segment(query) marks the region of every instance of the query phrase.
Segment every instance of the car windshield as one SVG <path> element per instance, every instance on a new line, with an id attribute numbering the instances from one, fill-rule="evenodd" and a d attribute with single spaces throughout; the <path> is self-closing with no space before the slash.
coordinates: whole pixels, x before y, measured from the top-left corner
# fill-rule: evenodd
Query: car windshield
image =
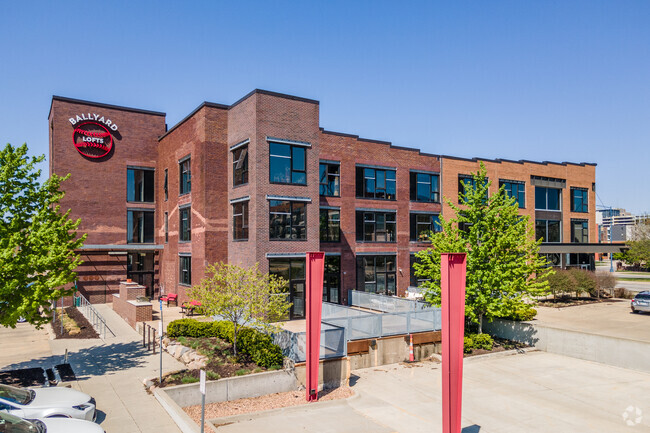
<path id="1" fill-rule="evenodd" d="M 650 294 L 641 293 L 636 295 L 635 299 L 639 300 L 650 300 Z"/>
<path id="2" fill-rule="evenodd" d="M 34 421 L 34 423 L 6 413 L 0 412 L 0 433 L 45 433 L 45 427 L 40 421 Z"/>
<path id="3" fill-rule="evenodd" d="M 28 404 L 33 400 L 35 392 L 27 389 L 23 389 L 7 385 L 0 384 L 0 398 L 22 405 Z"/>

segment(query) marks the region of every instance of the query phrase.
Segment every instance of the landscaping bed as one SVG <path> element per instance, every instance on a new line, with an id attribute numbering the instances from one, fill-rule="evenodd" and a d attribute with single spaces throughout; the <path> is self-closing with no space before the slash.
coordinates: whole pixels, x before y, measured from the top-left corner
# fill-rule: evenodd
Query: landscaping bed
<path id="1" fill-rule="evenodd" d="M 493 337 L 488 334 L 469 334 L 465 336 L 464 347 L 464 357 L 469 357 L 486 354 L 503 352 L 510 350 L 527 348 L 531 346 L 524 343 L 519 342 L 498 337 Z"/>
<path id="2" fill-rule="evenodd" d="M 199 338 L 185 337 L 178 337 L 174 340 L 184 346 L 195 350 L 200 354 L 208 358 L 204 368 L 207 380 L 216 380 L 227 377 L 240 376 L 248 374 L 280 369 L 282 366 L 271 366 L 267 368 L 258 365 L 252 361 L 250 356 L 240 352 L 237 356 L 233 355 L 232 344 L 217 337 L 203 337 Z M 199 382 L 200 378 L 200 369 L 189 369 L 179 372 L 170 374 L 163 377 L 162 387 Z M 159 386 L 158 379 L 154 379 L 154 385 Z"/>
<path id="3" fill-rule="evenodd" d="M 63 314 L 61 314 L 61 309 L 57 309 L 55 321 L 52 324 L 53 331 L 57 339 L 84 339 L 99 338 L 99 336 L 88 320 L 86 319 L 76 307 L 68 307 L 63 310 Z M 61 324 L 61 320 L 63 320 L 63 330 Z"/>
<path id="4" fill-rule="evenodd" d="M 580 298 L 572 297 L 565 296 L 563 297 L 558 297 L 555 299 L 546 299 L 538 300 L 538 305 L 544 307 L 556 308 L 560 308 L 583 305 L 600 303 L 613 302 L 621 302 L 621 299 L 617 299 L 609 297 L 593 298 L 595 297 L 578 297 Z"/>

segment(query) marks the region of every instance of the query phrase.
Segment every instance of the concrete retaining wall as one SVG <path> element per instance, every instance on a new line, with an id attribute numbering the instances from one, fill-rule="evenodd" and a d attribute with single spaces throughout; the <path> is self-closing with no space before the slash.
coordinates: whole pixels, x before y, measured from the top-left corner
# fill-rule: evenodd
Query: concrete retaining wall
<path id="1" fill-rule="evenodd" d="M 638 341 L 612 337 L 538 325 L 527 322 L 518 322 L 496 319 L 491 323 L 484 323 L 484 330 L 492 335 L 525 343 L 544 351 L 619 367 L 646 372 L 650 372 L 650 344 Z"/>
<path id="2" fill-rule="evenodd" d="M 324 360 L 319 360 L 319 372 L 318 376 L 319 382 L 319 391 L 325 389 L 330 389 L 348 385 L 350 376 L 350 365 L 349 358 L 345 357 L 346 358 L 340 358 Z M 306 388 L 306 363 L 300 363 L 295 365 L 295 376 L 300 384 Z"/>

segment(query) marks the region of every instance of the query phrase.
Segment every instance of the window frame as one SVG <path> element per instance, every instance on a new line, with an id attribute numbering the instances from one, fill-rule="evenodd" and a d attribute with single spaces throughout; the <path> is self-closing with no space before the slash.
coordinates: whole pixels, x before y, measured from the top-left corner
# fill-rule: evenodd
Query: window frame
<path id="1" fill-rule="evenodd" d="M 247 241 L 249 238 L 249 200 L 242 200 L 231 204 L 232 207 L 233 217 L 232 221 L 233 225 L 233 241 Z M 241 232 L 239 235 L 237 232 L 238 225 L 237 224 L 237 218 L 241 218 Z M 239 205 L 241 208 L 239 211 L 237 208 Z"/>
<path id="2" fill-rule="evenodd" d="M 131 208 L 127 210 L 127 244 L 155 244 L 155 209 L 139 209 Z M 134 233 L 134 228 L 135 214 L 137 213 L 142 214 L 141 218 L 142 226 L 139 226 L 138 241 L 133 241 Z M 150 242 L 145 241 L 149 238 L 146 227 L 148 222 L 150 225 Z"/>
<path id="3" fill-rule="evenodd" d="M 155 168 L 145 167 L 139 167 L 127 166 L 127 195 L 126 199 L 127 203 L 155 203 Z M 139 189 L 135 184 L 136 180 L 136 172 L 142 172 L 142 185 Z M 137 191 L 140 190 L 141 199 L 136 199 Z M 133 183 L 133 197 L 130 196 L 132 181 Z M 150 196 L 150 200 L 144 199 L 148 196 Z M 147 194 L 147 189 L 149 189 L 149 194 Z M 150 181 L 151 185 L 148 185 Z"/>
<path id="4" fill-rule="evenodd" d="M 164 193 L 164 201 L 167 201 L 168 199 L 168 170 L 166 167 L 164 170 L 164 187 L 163 185 Z"/>
<path id="5" fill-rule="evenodd" d="M 319 213 L 319 238 L 320 242 L 325 243 L 336 243 L 340 242 L 340 237 L 341 232 L 340 219 L 341 213 L 340 208 L 335 208 L 321 207 Z M 335 227 L 330 228 L 330 223 L 335 220 L 337 223 Z M 338 215 L 337 219 L 333 219 L 331 213 L 337 213 Z M 330 236 L 332 230 L 336 230 L 335 236 Z M 326 223 L 325 226 L 325 231 L 324 228 L 324 218 Z"/>
<path id="6" fill-rule="evenodd" d="M 440 203 L 440 178 L 439 174 L 423 172 L 414 170 L 409 172 L 410 186 L 409 185 L 410 193 L 410 201 L 429 203 Z M 429 199 L 423 200 L 419 199 L 418 188 L 419 184 L 425 185 L 429 184 Z M 420 176 L 428 176 L 428 182 L 419 180 Z M 436 190 L 433 189 L 433 178 L 436 178 Z"/>
<path id="7" fill-rule="evenodd" d="M 358 209 L 355 212 L 356 230 L 356 242 L 361 243 L 397 243 L 397 214 L 396 210 L 368 210 Z M 381 224 L 377 217 L 379 215 L 383 215 L 383 221 L 384 229 L 379 231 L 377 228 L 378 224 Z M 371 223 L 373 227 L 371 239 L 366 239 L 370 231 L 366 232 L 366 229 Z M 386 240 L 377 240 L 379 233 L 383 233 Z M 390 236 L 389 223 L 393 227 L 392 234 L 392 240 L 388 240 Z M 391 215 L 392 220 L 387 219 L 387 215 Z M 369 219 L 370 215 L 373 219 Z"/>
<path id="8" fill-rule="evenodd" d="M 269 241 L 307 241 L 307 202 L 304 201 L 290 200 L 268 199 L 269 215 Z M 287 218 L 284 220 L 290 222 L 288 226 L 284 226 L 286 233 L 289 233 L 289 237 L 272 237 L 273 229 L 273 220 L 272 215 L 283 215 Z M 294 207 L 296 205 L 302 205 L 303 209 L 302 213 L 304 221 L 304 225 L 294 225 L 294 220 L 296 217 Z M 271 210 L 273 202 L 285 202 L 289 203 L 289 212 L 280 212 Z M 298 229 L 302 228 L 300 233 L 304 234 L 304 237 L 299 237 L 293 238 L 294 228 Z"/>
<path id="9" fill-rule="evenodd" d="M 422 242 L 419 238 L 418 224 L 419 225 L 427 224 L 423 222 L 418 222 L 418 216 L 428 217 L 429 219 L 428 225 L 430 226 L 429 230 L 435 233 L 441 232 L 442 228 L 439 221 L 440 214 L 435 212 L 409 212 L 409 236 L 410 242 Z"/>
<path id="10" fill-rule="evenodd" d="M 535 222 L 535 239 L 538 240 L 541 238 L 538 235 L 538 226 L 540 222 L 544 222 L 544 230 L 545 235 L 542 241 L 544 243 L 562 243 L 563 234 L 562 231 L 562 221 L 558 220 L 536 219 Z M 559 238 L 557 241 L 553 240 L 554 241 L 549 241 L 549 223 L 558 223 L 558 234 Z"/>
<path id="11" fill-rule="evenodd" d="M 526 183 L 523 181 L 504 179 L 499 179 L 499 189 L 503 186 L 507 197 L 514 197 L 518 205 L 519 209 L 526 209 Z M 516 195 L 512 192 L 513 186 L 517 186 L 517 190 Z"/>
<path id="12" fill-rule="evenodd" d="M 328 161 L 319 161 L 319 195 L 329 197 L 340 197 L 340 162 Z M 335 187 L 335 191 L 331 192 L 330 183 L 331 182 L 330 177 L 334 178 Z M 329 171 L 330 167 L 337 167 L 337 173 L 330 173 Z M 328 189 L 331 193 L 328 193 Z"/>
<path id="13" fill-rule="evenodd" d="M 164 212 L 164 225 L 165 239 L 165 243 L 168 243 L 169 241 L 169 225 L 168 212 Z"/>
<path id="14" fill-rule="evenodd" d="M 570 223 L 571 225 L 570 230 L 571 228 L 571 243 L 589 243 L 589 221 L 586 219 L 571 219 Z M 576 240 L 575 233 L 576 227 L 579 223 L 583 226 L 581 227 L 582 235 L 582 240 Z"/>
<path id="15" fill-rule="evenodd" d="M 571 211 L 578 213 L 588 213 L 589 194 L 589 190 L 586 188 L 575 187 L 571 187 L 570 189 Z M 580 192 L 582 197 L 580 199 L 581 203 L 580 208 L 583 210 L 578 210 L 578 207 L 576 205 L 576 192 Z"/>
<path id="16" fill-rule="evenodd" d="M 248 149 L 248 145 L 244 144 L 230 151 L 232 155 L 233 161 L 233 187 L 235 187 L 248 184 L 249 180 L 248 176 L 249 172 L 248 167 L 248 162 L 249 156 Z M 246 152 L 245 153 L 242 162 L 242 153 Z M 239 165 L 243 166 L 238 168 L 238 164 Z M 238 178 L 242 179 L 238 182 Z M 239 154 L 239 157 L 236 155 Z"/>
<path id="17" fill-rule="evenodd" d="M 269 183 L 274 184 L 283 184 L 292 185 L 307 186 L 307 146 L 303 145 L 286 143 L 273 140 L 268 140 L 269 148 Z M 289 181 L 275 180 L 273 179 L 272 174 L 273 158 L 289 159 Z M 296 164 L 294 151 L 299 149 L 304 153 L 304 159 L 303 163 L 304 169 L 295 168 Z M 274 155 L 272 152 L 273 145 L 285 146 L 289 148 L 289 156 L 283 155 Z M 304 182 L 294 182 L 293 180 L 294 174 L 300 174 L 301 172 L 304 176 Z"/>
<path id="18" fill-rule="evenodd" d="M 185 195 L 191 193 L 191 155 L 179 160 L 179 196 Z"/>
<path id="19" fill-rule="evenodd" d="M 187 254 L 179 254 L 179 280 L 178 284 L 182 286 L 186 286 L 190 287 L 192 285 L 191 280 L 192 273 L 191 270 L 192 266 L 191 261 L 192 256 Z M 187 275 L 187 281 L 185 281 L 184 275 Z M 183 267 L 184 262 L 188 265 Z"/>
<path id="20" fill-rule="evenodd" d="M 184 243 L 191 242 L 191 204 L 187 205 L 179 206 L 179 243 Z"/>
<path id="21" fill-rule="evenodd" d="M 396 201 L 397 190 L 396 173 L 396 169 L 392 168 L 373 167 L 361 165 L 356 165 L 356 198 L 377 200 L 390 201 Z M 384 188 L 378 188 L 377 184 L 380 177 L 383 177 Z M 369 195 L 368 186 L 372 180 L 373 188 L 372 196 Z M 393 184 L 392 194 L 389 194 L 389 182 Z M 378 196 L 378 191 L 383 191 L 384 197 Z M 372 178 L 366 171 L 373 171 Z M 381 176 L 377 173 L 382 173 Z"/>
<path id="22" fill-rule="evenodd" d="M 562 188 L 558 188 L 539 186 L 535 186 L 535 210 L 547 211 L 552 212 L 562 212 L 563 200 Z M 549 197 L 548 190 L 556 190 L 558 193 L 558 209 L 549 209 Z M 542 188 L 545 192 L 545 208 L 538 208 L 538 190 L 542 190 Z"/>
<path id="23" fill-rule="evenodd" d="M 374 255 L 370 254 L 366 255 L 358 255 L 356 263 L 357 277 L 357 290 L 363 291 L 369 293 L 375 293 L 391 295 L 397 295 L 398 290 L 397 279 L 397 254 L 380 254 Z M 366 280 L 366 269 L 368 266 L 366 262 L 370 259 L 373 260 L 372 265 L 374 280 Z M 384 282 L 385 292 L 380 292 L 377 290 L 379 282 L 377 276 L 379 275 L 384 275 Z M 391 294 L 388 290 L 388 283 L 390 275 L 394 276 L 394 287 L 395 293 Z M 378 271 L 377 259 L 383 258 L 384 262 L 383 270 Z M 388 262 L 392 258 L 393 270 L 389 270 Z M 374 290 L 366 290 L 369 284 L 374 286 Z M 363 277 L 363 288 L 359 287 Z"/>

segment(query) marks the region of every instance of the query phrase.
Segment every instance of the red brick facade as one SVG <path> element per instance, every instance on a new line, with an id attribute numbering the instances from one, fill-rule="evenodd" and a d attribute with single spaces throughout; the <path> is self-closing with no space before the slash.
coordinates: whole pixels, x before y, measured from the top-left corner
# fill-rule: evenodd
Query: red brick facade
<path id="1" fill-rule="evenodd" d="M 410 223 L 412 213 L 446 214 L 449 210 L 439 203 L 428 203 L 411 200 L 411 172 L 428 173 L 439 178 L 440 197 L 457 195 L 458 175 L 477 172 L 477 161 L 421 153 L 417 150 L 393 146 L 389 143 L 323 130 L 319 125 L 319 102 L 313 100 L 257 90 L 231 105 L 204 103 L 170 130 L 166 130 L 164 114 L 54 97 L 50 114 L 50 171 L 61 175 L 72 174 L 63 186 L 67 193 L 62 203 L 62 209 L 72 209 L 72 217 L 82 219 L 79 232 L 88 233 L 87 248 L 82 252 L 85 263 L 78 271 L 80 290 L 93 302 L 106 302 L 117 289 L 117 282 L 126 278 L 128 264 L 125 252 L 141 251 L 155 254 L 153 287 L 149 294 L 178 293 L 181 301 L 187 300 L 187 285 L 180 283 L 180 256 L 191 256 L 191 284 L 198 284 L 208 264 L 223 261 L 248 266 L 258 263 L 262 272 L 269 270 L 269 257 L 299 256 L 308 251 L 321 251 L 341 257 L 339 301 L 346 302 L 348 289 L 357 289 L 357 257 L 374 253 L 396 255 L 396 292 L 402 296 L 410 284 L 410 255 L 427 246 L 412 239 Z M 530 175 L 565 179 L 568 193 L 570 185 L 589 189 L 589 213 L 575 216 L 568 208 L 570 198 L 563 195 L 563 219 L 568 222 L 574 216 L 589 219 L 589 238 L 595 242 L 595 166 L 590 164 L 559 164 L 526 162 L 486 161 L 489 177 L 526 181 L 526 195 L 532 206 L 522 210 L 534 218 L 534 190 Z M 68 119 L 81 113 L 108 116 L 118 126 L 113 150 L 105 158 L 93 159 L 82 156 L 71 142 L 73 127 Z M 306 201 L 306 240 L 270 240 L 269 199 Z M 273 183 L 270 176 L 270 142 L 292 143 L 306 150 L 306 185 Z M 396 196 L 393 201 L 357 197 L 356 169 L 360 167 L 385 167 L 396 172 Z M 396 213 L 396 242 L 363 242 L 357 234 L 357 212 L 384 209 Z M 155 168 L 155 200 L 151 203 L 130 203 L 126 201 L 127 167 Z M 127 243 L 127 209 L 155 209 L 155 242 L 147 244 Z M 339 162 L 340 166 L 340 197 L 319 196 L 319 161 Z M 340 242 L 328 243 L 319 240 L 321 206 L 340 209 Z M 234 187 L 232 146 L 246 145 L 248 154 L 248 182 Z M 233 202 L 243 200 L 248 203 L 248 239 L 236 241 L 233 236 Z M 179 163 L 187 158 L 191 161 L 191 192 L 181 195 Z M 191 240 L 180 242 L 180 209 L 190 208 Z M 564 237 L 569 238 L 569 225 L 562 226 Z M 165 214 L 168 222 L 167 237 L 165 231 Z"/>

